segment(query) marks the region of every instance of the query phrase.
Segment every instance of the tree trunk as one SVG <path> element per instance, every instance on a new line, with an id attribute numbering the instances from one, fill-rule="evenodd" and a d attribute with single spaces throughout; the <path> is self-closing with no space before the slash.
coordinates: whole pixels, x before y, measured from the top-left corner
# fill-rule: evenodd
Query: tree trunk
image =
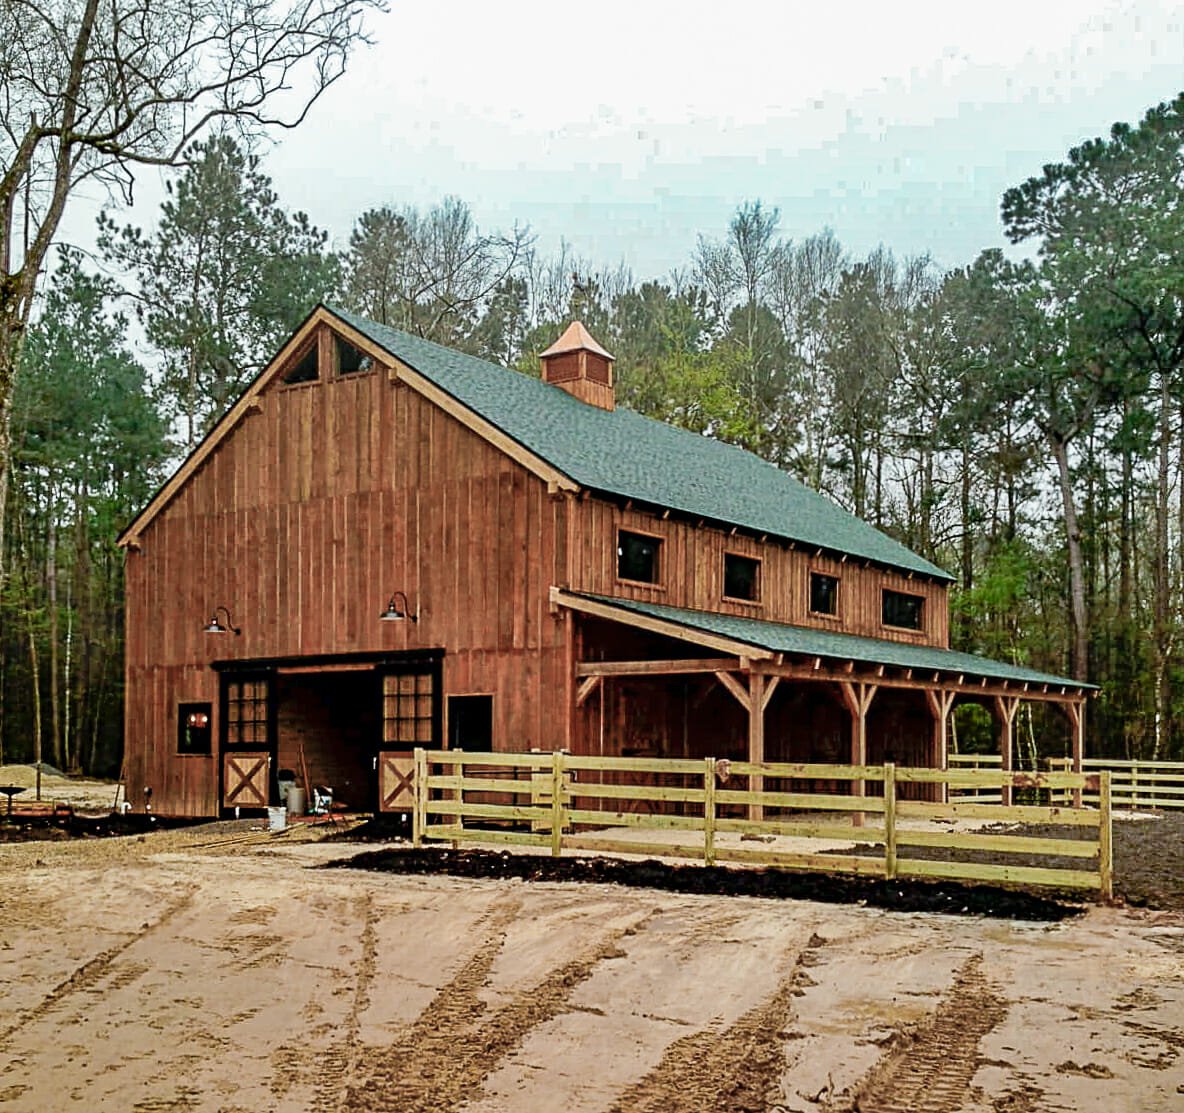
<path id="1" fill-rule="evenodd" d="M 1047 432 L 1047 438 L 1057 466 L 1068 552 L 1070 589 L 1071 642 L 1070 646 L 1071 672 L 1073 679 L 1085 681 L 1088 673 L 1088 635 L 1084 579 L 1084 570 L 1079 522 L 1075 505 L 1066 441 L 1052 432 Z"/>

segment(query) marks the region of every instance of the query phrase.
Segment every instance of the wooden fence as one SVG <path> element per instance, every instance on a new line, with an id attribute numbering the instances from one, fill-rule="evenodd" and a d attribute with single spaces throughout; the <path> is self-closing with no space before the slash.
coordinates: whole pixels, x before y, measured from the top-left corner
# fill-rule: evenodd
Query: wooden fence
<path id="1" fill-rule="evenodd" d="M 555 753 L 476 753 L 415 750 L 413 831 L 416 845 L 431 839 L 514 845 L 547 849 L 557 857 L 564 849 L 693 858 L 706 863 L 737 862 L 816 871 L 860 874 L 886 878 L 921 877 L 1097 890 L 1104 901 L 1112 896 L 1112 854 L 1109 773 L 1006 774 L 990 770 L 905 769 L 896 767 L 734 762 L 716 759 L 603 758 Z M 964 800 L 936 803 L 899 799 L 901 784 L 947 785 L 950 789 L 989 790 L 1006 784 L 1019 788 L 1093 793 L 1098 808 L 1051 805 L 1004 806 Z M 1044 835 L 947 831 L 934 824 L 961 820 L 1071 828 L 1074 838 L 1053 830 Z M 764 841 L 771 836 L 805 840 L 806 846 L 738 845 L 741 839 Z M 1024 857 L 1016 864 L 959 859 L 963 855 Z M 831 846 L 810 846 L 821 839 Z"/>
<path id="2" fill-rule="evenodd" d="M 974 771 L 981 770 L 1002 771 L 1002 757 L 998 754 L 952 754 L 948 755 L 947 761 L 950 768 L 961 771 L 969 770 Z M 981 788 L 972 786 L 963 788 L 950 788 L 950 797 L 965 802 L 1002 803 L 1001 786 Z M 1072 771 L 1067 768 L 1059 771 Z"/>
<path id="3" fill-rule="evenodd" d="M 1111 777 L 1113 807 L 1133 810 L 1144 809 L 1184 809 L 1184 762 L 1124 760 L 1104 758 L 1083 759 L 1083 772 L 1110 771 Z M 1070 759 L 1054 759 L 1049 760 L 1050 769 L 1060 772 L 1071 766 Z M 1097 793 L 1087 790 L 1083 795 L 1084 802 L 1098 805 Z"/>

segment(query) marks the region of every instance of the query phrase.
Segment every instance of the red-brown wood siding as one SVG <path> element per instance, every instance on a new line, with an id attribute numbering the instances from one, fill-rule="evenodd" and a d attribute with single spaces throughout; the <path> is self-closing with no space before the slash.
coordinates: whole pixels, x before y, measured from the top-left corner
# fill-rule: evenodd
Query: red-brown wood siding
<path id="1" fill-rule="evenodd" d="M 549 612 L 548 587 L 564 578 L 567 509 L 542 481 L 410 388 L 394 384 L 382 368 L 338 380 L 288 387 L 277 381 L 150 525 L 127 556 L 127 768 L 129 797 L 137 801 L 149 785 L 156 811 L 212 815 L 218 810 L 216 758 L 176 756 L 176 704 L 206 699 L 214 705 L 214 750 L 220 737 L 218 680 L 210 661 L 422 649 L 444 650 L 443 693 L 493 693 L 496 745 L 507 750 L 564 745 L 567 729 L 564 697 L 569 685 L 564 619 Z M 378 616 L 393 590 L 405 591 L 419 622 L 380 623 Z M 243 636 L 204 634 L 201 629 L 216 605 L 228 606 Z"/>
<path id="2" fill-rule="evenodd" d="M 599 498 L 578 500 L 571 535 L 570 588 L 579 591 L 794 624 L 908 643 L 948 647 L 948 586 L 865 565 L 862 561 L 834 559 L 775 541 L 764 541 L 705 525 L 622 507 Z M 659 582 L 651 585 L 622 581 L 616 577 L 616 536 L 619 528 L 660 536 Z M 760 600 L 751 603 L 723 597 L 723 569 L 725 552 L 760 559 Z M 881 593 L 884 588 L 923 596 L 922 629 L 914 632 L 882 625 Z M 832 618 L 809 612 L 809 577 L 811 570 L 839 578 L 838 613 Z"/>

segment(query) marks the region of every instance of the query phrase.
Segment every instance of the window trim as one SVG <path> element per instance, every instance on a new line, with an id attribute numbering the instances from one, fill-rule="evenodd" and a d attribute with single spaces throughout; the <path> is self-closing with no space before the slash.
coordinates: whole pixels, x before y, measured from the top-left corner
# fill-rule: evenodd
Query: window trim
<path id="1" fill-rule="evenodd" d="M 925 604 L 927 600 L 925 595 L 901 590 L 881 585 L 881 626 L 890 630 L 906 632 L 912 634 L 923 634 L 925 630 Z M 886 597 L 889 593 L 899 596 L 917 599 L 919 603 L 916 626 L 906 626 L 888 622 L 884 618 L 884 609 Z"/>
<path id="2" fill-rule="evenodd" d="M 665 570 L 665 561 L 663 555 L 663 549 L 666 539 L 663 535 L 640 529 L 617 525 L 612 553 L 615 578 L 617 583 L 665 591 L 665 586 L 662 581 Z M 654 577 L 653 581 L 631 579 L 620 575 L 620 539 L 622 534 L 628 534 L 654 541 Z"/>
<path id="3" fill-rule="evenodd" d="M 330 345 L 331 373 L 328 377 L 328 381 L 336 382 L 343 381 L 353 381 L 374 374 L 378 369 L 378 362 L 369 354 L 347 339 L 339 333 L 332 332 Z M 341 372 L 341 349 L 343 345 L 353 348 L 359 355 L 363 361 L 369 361 L 369 365 L 352 372 Z"/>
<path id="4" fill-rule="evenodd" d="M 761 557 L 733 550 L 725 549 L 722 554 L 721 563 L 721 599 L 726 602 L 755 607 L 760 607 L 764 605 L 763 594 L 763 561 Z M 750 562 L 755 565 L 754 586 L 754 593 L 751 598 L 729 595 L 726 590 L 727 582 L 727 560 L 731 557 Z"/>
<path id="5" fill-rule="evenodd" d="M 808 615 L 813 618 L 834 622 L 842 622 L 840 610 L 841 604 L 842 577 L 816 567 L 809 567 L 807 571 L 807 585 L 806 598 Z M 835 585 L 835 608 L 833 612 L 815 611 L 812 606 L 813 582 L 813 576 L 825 577 L 834 581 Z"/>

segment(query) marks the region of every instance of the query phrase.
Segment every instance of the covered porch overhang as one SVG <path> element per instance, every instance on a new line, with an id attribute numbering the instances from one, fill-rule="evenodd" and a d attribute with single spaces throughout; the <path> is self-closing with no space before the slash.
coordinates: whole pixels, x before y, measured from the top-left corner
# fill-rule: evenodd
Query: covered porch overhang
<path id="1" fill-rule="evenodd" d="M 758 763 L 766 761 L 766 712 L 780 684 L 819 684 L 840 702 L 849 717 L 849 760 L 852 765 L 868 764 L 868 718 L 878 694 L 909 691 L 921 695 L 930 716 L 927 765 L 947 769 L 950 719 L 956 701 L 979 703 L 996 718 L 1003 772 L 1012 771 L 1016 715 L 1023 701 L 1051 703 L 1067 715 L 1074 771 L 1080 771 L 1084 752 L 1085 702 L 1093 686 L 1044 673 L 938 647 L 884 641 L 742 617 L 689 610 L 650 603 L 586 595 L 552 587 L 551 606 L 652 635 L 704 651 L 697 655 L 617 659 L 580 643 L 574 664 L 576 709 L 616 679 L 710 676 L 735 699 L 747 717 L 747 760 Z"/>

